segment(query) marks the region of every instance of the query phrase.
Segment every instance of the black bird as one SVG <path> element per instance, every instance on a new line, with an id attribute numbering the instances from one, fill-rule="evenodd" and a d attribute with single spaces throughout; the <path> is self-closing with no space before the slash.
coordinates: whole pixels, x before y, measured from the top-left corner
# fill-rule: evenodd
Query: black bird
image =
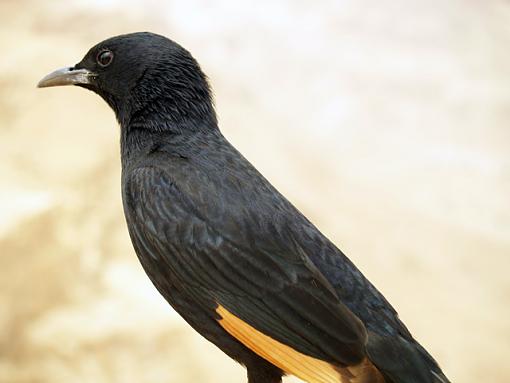
<path id="1" fill-rule="evenodd" d="M 292 374 L 307 382 L 320 383 L 346 382 L 355 383 L 449 383 L 436 362 L 412 336 L 390 304 L 345 255 L 264 178 L 224 137 L 219 130 L 210 88 L 205 75 L 189 52 L 176 43 L 162 36 L 150 33 L 134 33 L 110 38 L 94 46 L 77 65 L 52 72 L 41 80 L 37 86 L 77 85 L 96 92 L 112 107 L 121 126 L 122 193 L 124 211 L 130 236 L 137 255 L 148 276 L 162 295 L 193 328 L 235 360 L 247 367 L 248 383 L 280 383 L 282 375 Z"/>

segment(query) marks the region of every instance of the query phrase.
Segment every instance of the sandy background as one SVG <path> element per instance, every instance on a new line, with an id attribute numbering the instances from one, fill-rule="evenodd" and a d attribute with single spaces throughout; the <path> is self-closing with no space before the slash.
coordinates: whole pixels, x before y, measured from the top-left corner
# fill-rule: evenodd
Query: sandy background
<path id="1" fill-rule="evenodd" d="M 245 371 L 187 327 L 157 294 L 136 260 L 126 230 L 120 203 L 118 129 L 112 112 L 95 94 L 76 88 L 34 89 L 38 79 L 53 69 L 78 62 L 90 46 L 112 35 L 141 30 L 156 31 L 175 39 L 192 51 L 212 80 L 222 131 L 268 178 L 338 244 L 391 301 L 414 334 L 438 360 L 453 382 L 510 382 L 510 74 L 510 5 L 509 1 L 429 0 L 258 1 L 256 7 L 231 1 L 76 1 L 0 0 L 0 383 L 93 383 L 244 382 Z"/>

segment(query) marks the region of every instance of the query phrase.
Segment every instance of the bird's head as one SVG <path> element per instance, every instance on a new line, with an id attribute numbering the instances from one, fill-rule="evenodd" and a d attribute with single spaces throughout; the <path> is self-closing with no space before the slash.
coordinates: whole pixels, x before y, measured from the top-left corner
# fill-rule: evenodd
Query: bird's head
<path id="1" fill-rule="evenodd" d="M 38 83 L 38 87 L 47 87 L 67 85 L 74 85 L 86 88 L 99 94 L 114 110 L 121 125 L 127 127 L 134 126 L 138 128 L 145 125 L 158 129 L 164 129 L 166 124 L 174 124 L 185 123 L 191 125 L 206 121 L 216 123 L 210 88 L 206 78 L 196 61 L 187 50 L 171 40 L 156 34 L 144 32 L 116 36 L 101 42 L 91 48 L 80 62 L 73 66 L 59 69 L 47 75 Z"/>

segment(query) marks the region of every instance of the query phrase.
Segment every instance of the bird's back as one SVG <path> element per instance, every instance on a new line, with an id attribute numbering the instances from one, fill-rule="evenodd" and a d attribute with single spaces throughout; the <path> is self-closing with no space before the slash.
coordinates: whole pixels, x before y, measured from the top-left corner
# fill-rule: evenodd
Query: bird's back
<path id="1" fill-rule="evenodd" d="M 389 382 L 442 383 L 448 382 L 435 361 L 415 340 L 399 318 L 397 313 L 380 292 L 371 284 L 351 261 L 281 194 L 218 132 L 204 136 L 197 135 L 152 146 L 128 167 L 134 168 L 149 165 L 169 173 L 179 189 L 183 190 L 216 230 L 223 233 L 235 233 L 237 241 L 262 249 L 281 249 L 282 257 L 287 253 L 301 253 L 313 263 L 331 285 L 341 302 L 363 322 L 368 334 L 366 352 L 374 364 L 378 367 Z"/>

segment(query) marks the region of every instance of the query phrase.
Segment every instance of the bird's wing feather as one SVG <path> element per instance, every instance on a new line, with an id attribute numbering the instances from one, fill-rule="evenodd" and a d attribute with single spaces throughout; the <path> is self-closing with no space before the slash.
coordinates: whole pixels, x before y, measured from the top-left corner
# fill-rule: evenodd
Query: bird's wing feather
<path id="1" fill-rule="evenodd" d="M 168 171 L 154 167 L 143 167 L 132 171 L 125 184 L 125 202 L 130 212 L 127 217 L 131 236 L 145 252 L 142 256 L 149 256 L 160 260 L 159 267 L 171 268 L 171 273 L 197 299 L 197 303 L 214 302 L 216 321 L 225 321 L 226 312 L 261 333 L 301 354 L 339 366 L 359 365 L 365 361 L 366 332 L 362 323 L 338 298 L 329 284 L 306 256 L 297 252 L 293 254 L 280 247 L 262 246 L 250 246 L 237 242 L 235 230 L 229 233 L 220 233 L 210 224 L 208 212 L 213 210 L 206 198 L 194 199 L 192 193 L 184 193 L 181 189 L 189 190 L 190 185 L 177 182 Z M 227 330 L 234 336 L 236 330 Z"/>

